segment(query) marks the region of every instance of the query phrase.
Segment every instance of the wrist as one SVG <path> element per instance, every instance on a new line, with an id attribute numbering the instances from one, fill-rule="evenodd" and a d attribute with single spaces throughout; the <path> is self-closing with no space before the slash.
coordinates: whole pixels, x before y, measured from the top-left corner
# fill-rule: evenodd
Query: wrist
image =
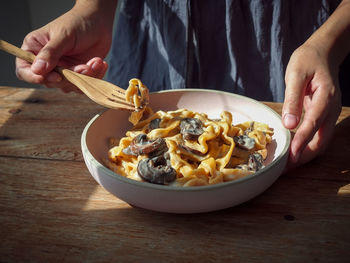
<path id="1" fill-rule="evenodd" d="M 329 18 L 305 43 L 305 44 L 314 48 L 323 56 L 327 59 L 330 65 L 338 67 L 342 62 L 350 51 L 350 15 L 349 17 L 350 9 L 350 1 L 343 1 Z"/>

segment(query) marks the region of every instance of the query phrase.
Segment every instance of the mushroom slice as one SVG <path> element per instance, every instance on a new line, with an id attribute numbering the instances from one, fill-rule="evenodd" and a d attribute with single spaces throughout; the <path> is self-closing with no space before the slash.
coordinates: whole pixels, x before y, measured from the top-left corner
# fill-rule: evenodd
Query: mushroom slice
<path id="1" fill-rule="evenodd" d="M 160 118 L 155 118 L 157 119 L 152 119 L 154 120 L 150 121 L 149 125 L 149 129 L 151 130 L 155 129 L 160 128 L 160 124 L 161 120 Z"/>
<path id="2" fill-rule="evenodd" d="M 264 167 L 263 160 L 263 156 L 259 153 L 255 152 L 257 153 L 254 153 L 249 156 L 248 163 L 249 170 L 257 171 Z"/>
<path id="3" fill-rule="evenodd" d="M 235 168 L 244 170 L 256 172 L 264 167 L 263 160 L 264 162 L 263 157 L 260 153 L 256 152 L 254 153 L 249 155 L 248 162 L 247 164 L 241 164 L 236 166 Z"/>
<path id="4" fill-rule="evenodd" d="M 193 154 L 201 156 L 203 156 L 206 155 L 201 152 L 197 150 L 193 149 L 189 147 L 184 144 L 179 145 L 181 148 L 190 153 Z"/>
<path id="5" fill-rule="evenodd" d="M 174 181 L 176 178 L 177 172 L 170 166 L 170 161 L 165 158 L 163 154 L 152 158 L 147 158 L 143 159 L 139 162 L 137 167 L 137 171 L 140 177 L 146 181 L 150 182 L 150 183 L 166 185 Z"/>
<path id="6" fill-rule="evenodd" d="M 201 121 L 199 119 L 195 118 L 185 118 L 181 120 L 180 125 L 180 131 L 183 136 L 183 139 L 186 140 L 195 140 L 204 132 L 203 129 L 203 125 Z"/>
<path id="7" fill-rule="evenodd" d="M 249 150 L 247 151 L 254 149 L 256 143 L 254 139 L 246 135 L 242 135 L 238 136 L 234 136 L 234 141 L 240 149 Z"/>
<path id="8" fill-rule="evenodd" d="M 247 135 L 254 130 L 254 127 L 255 123 L 253 120 L 250 124 L 250 127 L 246 129 L 244 133 Z"/>
<path id="9" fill-rule="evenodd" d="M 168 149 L 165 140 L 162 138 L 158 138 L 154 140 L 148 140 L 146 134 L 138 134 L 133 140 L 129 146 L 125 149 L 122 151 L 126 154 L 133 155 L 139 156 L 137 155 L 142 155 L 146 154 L 150 156 L 155 156 L 160 155 L 167 151 Z"/>

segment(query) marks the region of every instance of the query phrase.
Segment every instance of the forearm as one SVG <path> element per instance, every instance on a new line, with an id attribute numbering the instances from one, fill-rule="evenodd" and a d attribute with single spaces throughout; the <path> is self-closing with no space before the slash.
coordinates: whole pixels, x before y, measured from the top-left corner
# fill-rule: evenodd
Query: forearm
<path id="1" fill-rule="evenodd" d="M 339 66 L 344 59 L 350 51 L 350 0 L 343 0 L 334 12 L 322 26 L 307 40 L 305 44 L 314 46 L 328 57 L 330 63 L 333 65 Z"/>
<path id="2" fill-rule="evenodd" d="M 76 2 L 73 8 L 74 11 L 76 11 L 80 13 L 84 13 L 88 16 L 92 17 L 94 21 L 98 21 L 101 25 L 102 26 L 108 26 L 112 27 L 116 8 L 118 0 L 76 0 Z"/>

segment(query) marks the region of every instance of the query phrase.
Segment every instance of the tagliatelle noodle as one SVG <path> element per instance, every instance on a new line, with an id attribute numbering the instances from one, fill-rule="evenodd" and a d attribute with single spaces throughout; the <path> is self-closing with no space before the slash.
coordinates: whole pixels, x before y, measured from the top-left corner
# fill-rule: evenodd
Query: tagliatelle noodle
<path id="1" fill-rule="evenodd" d="M 126 132 L 126 136 L 120 139 L 119 144 L 111 148 L 108 153 L 108 157 L 107 166 L 114 171 L 119 174 L 132 179 L 142 181 L 137 171 L 138 162 L 148 156 L 144 155 L 135 156 L 125 153 L 125 149 L 129 147 L 135 137 L 140 134 L 145 134 L 149 140 L 154 140 L 158 138 L 163 138 L 166 143 L 170 160 L 171 167 L 176 170 L 176 180 L 171 184 L 181 186 L 198 186 L 214 184 L 235 180 L 256 172 L 245 168 L 248 162 L 249 157 L 254 153 L 259 153 L 265 160 L 267 156 L 267 145 L 272 141 L 273 131 L 269 126 L 263 123 L 255 122 L 247 122 L 236 125 L 232 124 L 232 113 L 223 110 L 220 119 L 210 119 L 206 114 L 194 112 L 186 109 L 179 109 L 175 111 L 158 111 L 154 113 L 148 108 L 149 117 L 141 121 L 143 111 L 148 107 L 144 107 L 131 118 L 134 128 Z M 180 121 L 187 118 L 194 118 L 200 120 L 203 126 L 203 133 L 195 140 L 185 140 L 180 131 Z M 140 92 L 138 89 L 146 87 L 137 79 L 132 79 L 127 93 L 128 99 L 133 102 L 136 107 L 141 107 L 142 95 L 148 98 L 148 92 Z M 234 136 L 241 136 L 246 135 L 255 140 L 254 148 L 250 150 L 245 150 L 237 146 L 234 140 Z M 160 126 L 154 129 L 150 129 L 151 120 L 160 119 Z"/>
<path id="2" fill-rule="evenodd" d="M 145 106 L 149 103 L 149 92 L 147 88 L 139 79 L 134 78 L 129 81 L 129 86 L 127 90 L 126 91 L 125 98 L 127 102 L 129 102 L 133 103 L 135 107 L 135 111 L 131 113 L 130 118 L 129 116 L 129 121 L 135 125 L 137 124 L 142 117 L 146 108 Z"/>

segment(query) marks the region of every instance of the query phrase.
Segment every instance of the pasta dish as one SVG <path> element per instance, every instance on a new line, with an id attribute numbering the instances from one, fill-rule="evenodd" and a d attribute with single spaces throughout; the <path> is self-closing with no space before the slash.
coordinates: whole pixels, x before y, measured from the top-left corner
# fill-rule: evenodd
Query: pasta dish
<path id="1" fill-rule="evenodd" d="M 182 186 L 200 186 L 221 183 L 234 180 L 256 172 L 264 166 L 264 161 L 267 156 L 267 145 L 271 142 L 274 130 L 266 124 L 254 121 L 233 125 L 232 114 L 227 111 L 223 111 L 219 119 L 211 119 L 204 113 L 199 113 L 184 109 L 180 109 L 173 111 L 160 111 L 154 112 L 144 104 L 141 109 L 143 117 L 136 111 L 135 117 L 129 119 L 134 123 L 133 129 L 126 132 L 125 137 L 118 140 L 111 139 L 111 147 L 108 153 L 107 165 L 110 169 L 123 176 L 136 180 L 158 184 Z M 148 92 L 134 92 L 132 96 L 137 97 L 134 101 L 142 101 L 142 96 L 148 96 Z M 133 78 L 130 85 L 143 86 L 142 82 L 136 82 Z"/>

